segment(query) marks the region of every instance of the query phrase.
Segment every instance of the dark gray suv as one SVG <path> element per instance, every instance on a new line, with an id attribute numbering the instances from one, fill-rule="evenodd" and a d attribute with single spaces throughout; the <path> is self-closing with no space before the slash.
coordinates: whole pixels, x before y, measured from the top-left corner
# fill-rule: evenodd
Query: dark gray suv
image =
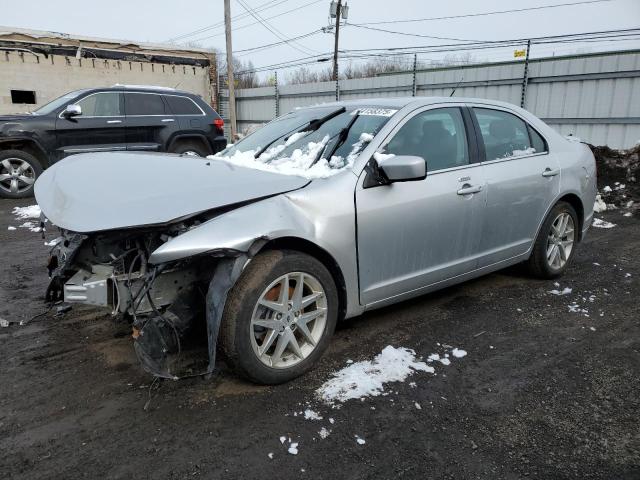
<path id="1" fill-rule="evenodd" d="M 204 156 L 218 152 L 226 147 L 227 142 L 223 132 L 223 120 L 201 97 L 187 92 L 161 87 L 129 86 L 119 86 L 79 90 L 65 94 L 29 114 L 0 116 L 0 197 L 19 198 L 33 195 L 33 183 L 44 169 L 62 158 L 75 153 L 113 151 L 160 151 Z"/>

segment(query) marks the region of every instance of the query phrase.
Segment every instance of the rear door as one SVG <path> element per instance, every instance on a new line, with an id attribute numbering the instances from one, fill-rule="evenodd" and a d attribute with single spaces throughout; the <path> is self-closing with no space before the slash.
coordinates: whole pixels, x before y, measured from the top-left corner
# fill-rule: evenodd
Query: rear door
<path id="1" fill-rule="evenodd" d="M 175 115 L 171 112 L 162 95 L 150 92 L 125 92 L 124 97 L 125 112 L 127 121 L 126 138 L 126 150 L 143 151 L 162 151 L 175 130 L 179 129 Z"/>
<path id="2" fill-rule="evenodd" d="M 83 114 L 65 119 L 61 114 L 56 118 L 57 157 L 61 158 L 70 154 L 99 151 L 112 151 L 125 150 L 126 146 L 125 121 L 122 92 L 114 91 L 91 93 L 75 103 L 81 107 Z"/>
<path id="3" fill-rule="evenodd" d="M 363 173 L 356 189 L 358 259 L 360 280 L 361 302 L 368 305 L 391 298 L 404 296 L 475 269 L 478 262 L 479 233 L 483 223 L 484 200 L 483 175 L 481 166 L 476 160 L 475 141 L 469 142 L 470 118 L 465 116 L 461 105 L 421 109 L 399 124 L 386 142 L 384 153 L 421 156 L 427 162 L 427 177 L 420 181 L 400 182 L 389 185 L 367 186 L 366 177 L 367 173 Z"/>
<path id="4" fill-rule="evenodd" d="M 548 208 L 559 193 L 561 168 L 558 157 L 550 152 L 544 138 L 523 119 L 514 112 L 505 109 L 476 105 L 471 108 L 479 132 L 480 148 L 484 150 L 483 168 L 487 184 L 487 203 L 481 237 L 482 256 L 480 266 L 487 266 L 526 253 L 534 240 L 539 226 Z"/>

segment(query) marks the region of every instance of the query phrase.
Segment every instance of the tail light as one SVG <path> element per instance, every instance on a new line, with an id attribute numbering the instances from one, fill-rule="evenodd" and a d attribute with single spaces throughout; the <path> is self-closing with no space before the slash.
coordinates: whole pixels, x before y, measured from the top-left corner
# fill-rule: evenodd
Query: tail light
<path id="1" fill-rule="evenodd" d="M 223 131 L 224 125 L 224 120 L 221 118 L 216 118 L 215 120 L 214 118 L 213 124 L 218 130 Z"/>

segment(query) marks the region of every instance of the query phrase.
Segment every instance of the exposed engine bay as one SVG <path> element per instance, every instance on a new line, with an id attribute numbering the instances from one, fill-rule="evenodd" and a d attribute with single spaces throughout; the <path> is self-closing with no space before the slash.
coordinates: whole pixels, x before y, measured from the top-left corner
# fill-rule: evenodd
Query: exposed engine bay
<path id="1" fill-rule="evenodd" d="M 203 373 L 212 373 L 215 362 L 215 346 L 222 308 L 215 309 L 216 302 L 208 301 L 208 293 L 212 286 L 222 295 L 222 307 L 227 293 L 239 275 L 248 258 L 246 254 L 239 252 L 219 252 L 168 263 L 153 265 L 148 260 L 152 252 L 167 241 L 199 225 L 203 219 L 191 220 L 167 226 L 81 234 L 61 229 L 61 235 L 49 258 L 48 269 L 51 280 L 46 293 L 46 301 L 89 305 L 108 309 L 117 320 L 131 323 L 136 353 L 143 367 L 155 376 L 177 379 L 183 340 L 189 338 L 205 338 L 204 330 L 209 343 L 208 354 L 209 365 Z M 235 265 L 240 258 L 242 263 L 232 278 L 232 268 L 224 275 L 226 265 Z"/>

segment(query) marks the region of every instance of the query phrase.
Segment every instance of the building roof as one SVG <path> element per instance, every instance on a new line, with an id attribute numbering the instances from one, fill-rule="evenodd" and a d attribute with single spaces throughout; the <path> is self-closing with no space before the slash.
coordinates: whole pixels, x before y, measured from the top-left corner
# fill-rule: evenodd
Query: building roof
<path id="1" fill-rule="evenodd" d="M 163 43 L 152 43 L 113 39 L 108 39 L 55 32 L 25 29 L 5 26 L 0 26 L 0 48 L 5 49 L 13 47 L 31 50 L 35 53 L 49 54 L 75 55 L 78 50 L 90 53 L 89 57 L 104 58 L 122 58 L 140 60 L 145 58 L 149 61 L 161 63 L 195 64 L 208 64 L 214 54 L 208 50 Z"/>

